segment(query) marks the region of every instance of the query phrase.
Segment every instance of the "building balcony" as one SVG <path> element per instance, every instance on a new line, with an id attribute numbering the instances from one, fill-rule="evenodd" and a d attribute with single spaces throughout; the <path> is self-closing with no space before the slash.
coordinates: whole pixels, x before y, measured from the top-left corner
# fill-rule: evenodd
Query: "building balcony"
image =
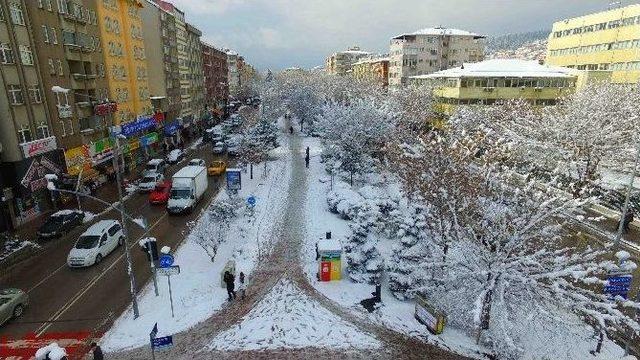
<path id="1" fill-rule="evenodd" d="M 88 75 L 82 74 L 72 74 L 71 86 L 74 90 L 78 90 L 83 89 L 83 90 L 94 89 L 96 88 L 96 79 L 95 81 L 96 76 L 92 74 Z"/>
<path id="2" fill-rule="evenodd" d="M 75 12 L 71 10 L 66 13 L 62 13 L 62 15 L 65 20 L 79 22 L 77 23 L 86 24 L 87 20 L 83 17 L 81 12 Z"/>
<path id="3" fill-rule="evenodd" d="M 70 105 L 57 105 L 58 111 L 58 116 L 60 119 L 71 118 L 73 115 L 73 111 Z"/>

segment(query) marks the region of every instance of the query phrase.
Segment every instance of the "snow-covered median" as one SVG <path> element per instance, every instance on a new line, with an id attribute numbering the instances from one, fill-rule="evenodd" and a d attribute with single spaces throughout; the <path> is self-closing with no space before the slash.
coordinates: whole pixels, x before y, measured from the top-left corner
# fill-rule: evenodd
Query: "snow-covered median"
<path id="1" fill-rule="evenodd" d="M 242 322 L 215 337 L 209 347 L 216 350 L 248 350 L 313 347 L 342 349 L 349 348 L 378 348 L 381 344 L 371 335 L 362 332 L 302 293 L 298 287 L 288 280 L 280 280 L 262 300 L 244 317 Z"/>
<path id="2" fill-rule="evenodd" d="M 131 308 L 124 312 L 102 339 L 101 346 L 107 353 L 147 345 L 149 340 L 149 332 L 157 321 L 159 331 L 158 336 L 173 334 L 187 329 L 208 318 L 222 307 L 227 300 L 226 289 L 221 286 L 221 274 L 226 263 L 230 260 L 235 261 L 236 275 L 243 271 L 251 279 L 250 274 L 256 263 L 259 243 L 262 251 L 272 234 L 286 203 L 290 172 L 290 158 L 288 149 L 279 148 L 271 152 L 273 160 L 269 162 L 267 176 L 263 177 L 263 165 L 257 165 L 254 169 L 254 179 L 249 179 L 249 173 L 242 173 L 242 189 L 234 203 L 244 204 L 248 195 L 253 195 L 257 201 L 253 213 L 244 208 L 240 209 L 239 214 L 229 224 L 224 237 L 215 250 L 214 262 L 199 243 L 198 238 L 204 235 L 215 237 L 220 230 L 214 219 L 207 214 L 213 204 L 206 210 L 192 226 L 184 242 L 175 253 L 175 264 L 181 266 L 181 273 L 171 277 L 175 316 L 171 317 L 170 304 L 166 277 L 158 276 L 160 297 L 155 296 L 152 281 L 146 285 L 139 298 L 140 317 L 134 321 Z M 223 191 L 213 201 L 229 200 L 227 193 Z"/>

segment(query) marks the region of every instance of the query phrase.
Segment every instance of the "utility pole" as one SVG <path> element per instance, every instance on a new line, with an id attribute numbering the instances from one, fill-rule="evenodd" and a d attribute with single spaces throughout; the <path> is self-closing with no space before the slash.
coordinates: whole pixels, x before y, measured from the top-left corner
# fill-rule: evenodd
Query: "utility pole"
<path id="1" fill-rule="evenodd" d="M 130 281 L 130 292 L 132 299 L 132 306 L 135 320 L 139 317 L 139 312 L 137 300 L 137 293 L 135 277 L 133 273 L 132 264 L 128 240 L 129 238 L 127 224 L 127 220 L 124 214 L 124 203 L 122 194 L 121 177 L 119 166 L 119 154 L 120 150 L 119 141 L 119 135 L 114 134 L 115 144 L 114 143 L 113 165 L 116 176 L 119 200 L 119 204 L 118 206 L 120 210 L 122 227 L 124 236 L 125 255 L 127 263 L 127 271 Z"/>
<path id="2" fill-rule="evenodd" d="M 626 193 L 625 200 L 621 214 L 616 235 L 614 242 L 614 248 L 618 248 L 621 239 L 623 234 L 624 228 L 624 223 L 628 210 L 632 191 L 634 182 L 637 175 L 637 169 L 640 162 L 640 142 L 636 146 L 636 156 L 631 174 L 630 180 L 628 184 Z"/>

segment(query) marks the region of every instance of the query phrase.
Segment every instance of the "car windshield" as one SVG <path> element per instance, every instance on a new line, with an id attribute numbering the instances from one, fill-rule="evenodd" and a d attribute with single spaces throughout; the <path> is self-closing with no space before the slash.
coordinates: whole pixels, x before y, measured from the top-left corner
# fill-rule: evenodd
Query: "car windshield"
<path id="1" fill-rule="evenodd" d="M 55 224 L 59 224 L 63 222 L 65 218 L 65 216 L 58 215 L 56 216 L 51 216 L 48 221 L 50 223 Z"/>
<path id="2" fill-rule="evenodd" d="M 171 198 L 176 199 L 182 199 L 189 198 L 191 194 L 191 191 L 188 189 L 172 189 L 171 194 Z"/>
<path id="3" fill-rule="evenodd" d="M 9 303 L 10 299 L 11 298 L 0 297 L 0 306 L 4 305 L 8 303 Z"/>
<path id="4" fill-rule="evenodd" d="M 152 164 L 148 164 L 146 167 L 146 170 L 153 171 L 157 170 L 156 169 L 156 165 Z"/>
<path id="5" fill-rule="evenodd" d="M 156 180 L 157 179 L 153 176 L 147 176 L 143 178 L 142 182 L 145 183 L 155 182 Z"/>
<path id="6" fill-rule="evenodd" d="M 223 165 L 223 163 L 219 161 L 214 162 L 212 163 L 212 167 L 222 167 Z"/>
<path id="7" fill-rule="evenodd" d="M 159 185 L 155 187 L 155 192 L 164 192 L 164 190 L 165 190 L 167 186 L 163 185 Z"/>
<path id="8" fill-rule="evenodd" d="M 81 236 L 78 240 L 75 246 L 75 248 L 80 249 L 90 249 L 95 248 L 98 244 L 100 237 L 96 235 L 89 235 L 87 236 Z"/>

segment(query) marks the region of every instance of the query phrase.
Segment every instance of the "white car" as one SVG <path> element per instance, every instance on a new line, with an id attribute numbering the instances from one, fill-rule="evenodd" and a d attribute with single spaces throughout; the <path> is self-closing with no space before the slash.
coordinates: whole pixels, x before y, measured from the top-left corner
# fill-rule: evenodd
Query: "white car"
<path id="1" fill-rule="evenodd" d="M 180 162 L 184 157 L 184 152 L 180 149 L 173 149 L 167 156 L 167 161 L 168 163 L 173 164 Z"/>
<path id="2" fill-rule="evenodd" d="M 67 263 L 69 267 L 85 267 L 97 264 L 105 257 L 119 246 L 124 244 L 124 235 L 120 223 L 115 220 L 101 220 L 90 227 L 79 237 L 74 246 L 68 254 Z"/>
<path id="3" fill-rule="evenodd" d="M 139 190 L 143 192 L 147 192 L 151 191 L 155 189 L 157 185 L 164 181 L 165 178 L 163 174 L 152 172 L 146 174 L 142 179 L 138 185 Z"/>
<path id="4" fill-rule="evenodd" d="M 197 166 L 206 167 L 206 164 L 204 160 L 202 159 L 197 159 L 197 158 L 189 161 L 188 166 Z"/>

